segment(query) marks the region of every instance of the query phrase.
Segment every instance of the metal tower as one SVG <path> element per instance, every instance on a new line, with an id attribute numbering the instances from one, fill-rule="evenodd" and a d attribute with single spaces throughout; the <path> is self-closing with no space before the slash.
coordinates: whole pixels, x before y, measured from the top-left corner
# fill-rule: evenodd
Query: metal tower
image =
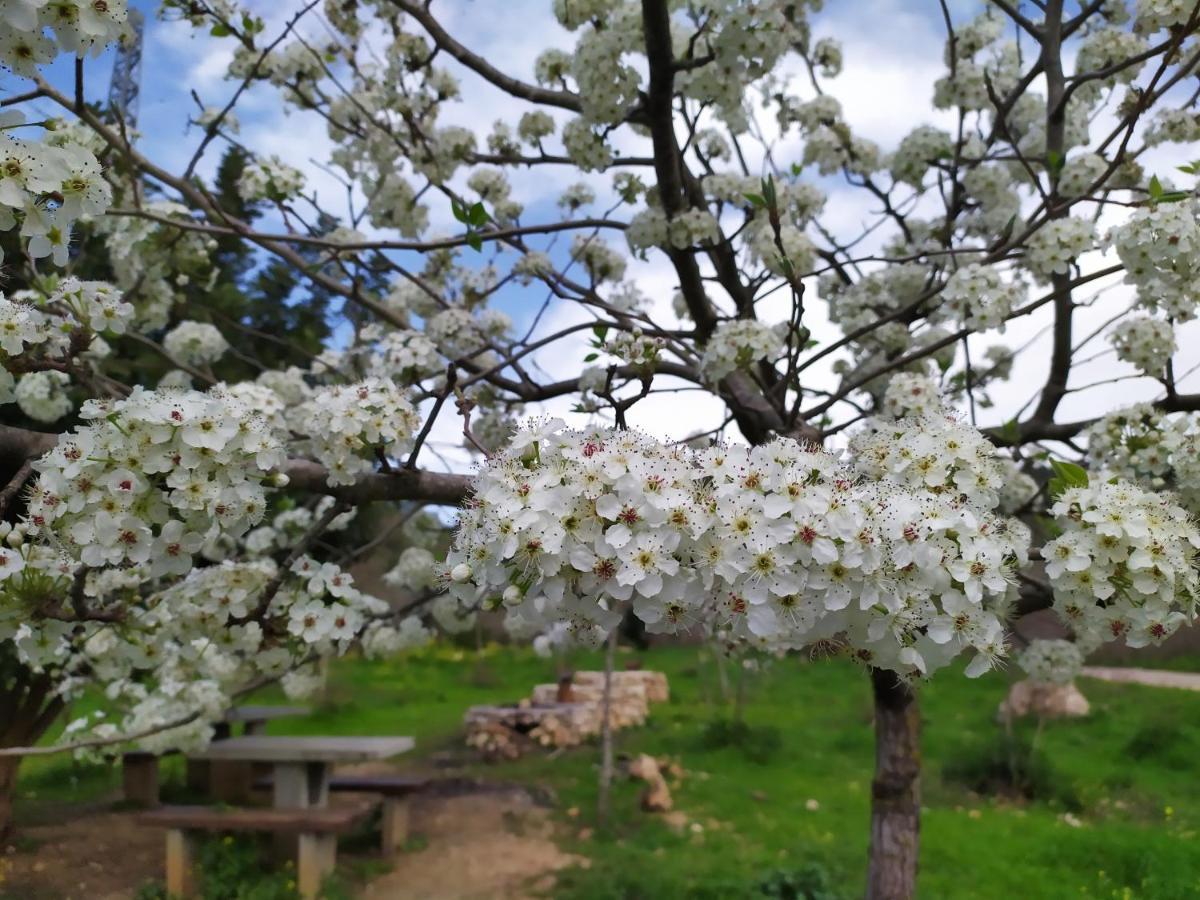
<path id="1" fill-rule="evenodd" d="M 128 10 L 129 30 L 118 46 L 111 79 L 108 100 L 110 110 L 131 137 L 137 126 L 141 73 L 142 49 L 144 30 L 144 16 L 139 10 L 131 6 Z"/>

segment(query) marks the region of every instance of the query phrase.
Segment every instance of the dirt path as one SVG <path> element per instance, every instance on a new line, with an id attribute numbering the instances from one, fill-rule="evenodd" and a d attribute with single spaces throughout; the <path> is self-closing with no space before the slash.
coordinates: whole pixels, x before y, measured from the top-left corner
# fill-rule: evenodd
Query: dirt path
<path id="1" fill-rule="evenodd" d="M 1200 673 L 1187 673 L 1148 669 L 1120 667 L 1089 667 L 1082 668 L 1082 675 L 1110 682 L 1129 683 L 1160 687 L 1168 687 L 1196 691 L 1200 691 Z"/>
<path id="2" fill-rule="evenodd" d="M 457 796 L 417 797 L 411 814 L 425 847 L 400 855 L 393 870 L 369 883 L 361 895 L 364 900 L 391 900 L 398 897 L 427 898 L 434 900 L 519 900 L 540 896 L 552 896 L 553 872 L 586 861 L 561 851 L 553 840 L 553 826 L 548 809 L 537 805 L 528 793 L 519 789 L 467 793 Z"/>
<path id="3" fill-rule="evenodd" d="M 0 862 L 0 900 L 127 900 L 146 882 L 160 878 L 164 855 L 162 832 L 136 825 L 130 813 L 97 813 L 89 811 L 63 815 L 63 823 L 20 827 L 17 841 L 4 849 Z"/>

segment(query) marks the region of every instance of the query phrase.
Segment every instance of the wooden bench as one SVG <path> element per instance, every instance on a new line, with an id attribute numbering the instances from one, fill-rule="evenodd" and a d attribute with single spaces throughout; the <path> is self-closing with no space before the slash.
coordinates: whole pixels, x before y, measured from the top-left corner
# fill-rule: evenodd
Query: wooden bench
<path id="1" fill-rule="evenodd" d="M 373 803 L 355 806 L 289 810 L 285 809 L 225 808 L 202 806 L 168 806 L 140 814 L 138 820 L 141 825 L 166 828 L 166 886 L 169 897 L 186 899 L 197 896 L 194 866 L 195 832 L 253 831 L 297 836 L 297 885 L 300 896 L 306 900 L 318 897 L 324 881 L 336 866 L 336 837 L 351 830 L 371 814 Z"/>
<path id="2" fill-rule="evenodd" d="M 424 775 L 334 775 L 329 778 L 328 787 L 329 792 L 374 794 L 382 796 L 381 848 L 386 853 L 394 853 L 402 848 L 408 839 L 411 818 L 409 798 L 427 787 L 432 780 Z M 254 780 L 254 788 L 262 790 L 272 790 L 274 780 L 269 776 Z"/>

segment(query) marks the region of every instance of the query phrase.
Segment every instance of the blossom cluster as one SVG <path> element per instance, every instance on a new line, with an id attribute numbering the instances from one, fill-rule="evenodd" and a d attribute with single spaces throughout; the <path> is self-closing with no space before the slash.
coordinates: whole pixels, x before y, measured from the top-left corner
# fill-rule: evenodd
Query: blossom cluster
<path id="1" fill-rule="evenodd" d="M 1067 160 L 1059 174 L 1058 187 L 1059 193 L 1066 197 L 1075 198 L 1086 196 L 1094 184 L 1100 183 L 1108 168 L 1108 162 L 1098 154 L 1088 152 L 1074 156 Z"/>
<path id="2" fill-rule="evenodd" d="M 926 172 L 939 160 L 947 159 L 953 155 L 953 140 L 947 131 L 923 124 L 903 138 L 890 160 L 891 174 L 896 181 L 907 183 L 917 188 L 922 186 Z"/>
<path id="3" fill-rule="evenodd" d="M 352 352 L 364 357 L 363 370 L 369 377 L 390 378 L 402 385 L 412 385 L 443 370 L 444 363 L 436 344 L 423 332 L 410 329 L 384 329 L 377 326 L 368 326 L 359 333 L 358 342 Z"/>
<path id="4" fill-rule="evenodd" d="M 881 410 L 884 415 L 894 419 L 909 415 L 921 416 L 942 413 L 944 409 L 938 384 L 926 375 L 917 373 L 898 372 L 890 378 L 882 399 Z"/>
<path id="5" fill-rule="evenodd" d="M 30 373 L 22 376 L 17 382 L 12 396 L 23 413 L 33 420 L 44 423 L 52 423 L 66 415 L 74 409 L 74 403 L 66 391 L 70 383 L 70 377 L 67 373 L 55 370 L 44 370 Z"/>
<path id="6" fill-rule="evenodd" d="M 170 330 L 163 338 L 163 347 L 172 358 L 185 365 L 208 365 L 218 360 L 229 349 L 229 344 L 219 330 L 211 324 L 193 321 L 183 321 Z"/>
<path id="7" fill-rule="evenodd" d="M 1140 316 L 1122 320 L 1111 330 L 1110 339 L 1118 358 L 1135 366 L 1144 373 L 1153 377 L 1161 377 L 1177 348 L 1174 331 L 1170 322 L 1148 316 Z"/>
<path id="8" fill-rule="evenodd" d="M 187 573 L 202 544 L 220 534 L 239 536 L 260 520 L 266 507 L 264 481 L 285 461 L 281 440 L 253 408 L 221 392 L 156 392 L 137 387 L 129 397 L 115 401 L 87 400 L 79 415 L 90 423 L 62 436 L 55 448 L 34 465 L 39 477 L 29 500 L 28 519 L 34 529 L 47 531 L 70 555 L 89 567 L 146 564 L 152 576 Z"/>
<path id="9" fill-rule="evenodd" d="M 411 546 L 402 551 L 394 566 L 383 576 L 386 583 L 412 591 L 419 591 L 431 588 L 435 585 L 438 575 L 436 560 L 428 549 L 418 546 Z"/>
<path id="10" fill-rule="evenodd" d="M 1003 459 L 987 439 L 972 426 L 958 421 L 943 409 L 924 416 L 908 416 L 901 420 L 873 419 L 863 430 L 852 436 L 849 445 L 858 471 L 876 480 L 891 480 L 918 491 L 925 491 L 950 498 L 981 512 L 994 509 L 998 504 L 1000 491 L 1004 483 Z"/>
<path id="11" fill-rule="evenodd" d="M 333 497 L 325 496 L 314 507 L 298 506 L 282 509 L 274 515 L 270 523 L 261 525 L 247 532 L 241 544 L 249 556 L 263 556 L 294 548 L 318 520 L 322 519 L 335 502 Z M 330 534 L 345 530 L 357 515 L 357 509 L 350 509 L 333 517 L 324 528 L 324 533 Z M 202 551 L 206 558 L 215 561 L 223 561 L 226 557 L 222 555 L 223 546 L 208 544 Z"/>
<path id="12" fill-rule="evenodd" d="M 123 301 L 121 293 L 103 282 L 82 282 L 73 278 L 63 280 L 40 304 L 33 302 L 36 298 L 32 297 L 18 302 L 0 295 L 0 349 L 5 357 L 16 357 L 34 349 L 45 356 L 59 355 L 68 349 L 70 335 L 77 330 L 118 334 L 124 332 L 133 313 L 133 307 Z"/>
<path id="13" fill-rule="evenodd" d="M 1044 278 L 1067 273 L 1071 262 L 1087 251 L 1093 248 L 1095 237 L 1093 224 L 1085 219 L 1070 217 L 1048 221 L 1028 239 L 1025 263 L 1035 275 Z"/>
<path id="14" fill-rule="evenodd" d="M 379 456 L 401 452 L 411 439 L 419 423 L 417 413 L 399 388 L 389 379 L 371 377 L 355 384 L 334 386 L 320 390 L 297 411 L 298 428 L 307 436 L 308 447 L 314 458 L 327 468 L 329 485 L 352 484 L 358 475 L 372 471 Z"/>
<path id="15" fill-rule="evenodd" d="M 960 267 L 949 277 L 941 295 L 944 307 L 964 327 L 981 331 L 996 329 L 1003 332 L 1006 318 L 1019 305 L 1026 295 L 1025 286 L 1018 281 L 1006 282 L 996 267 L 973 263 Z"/>
<path id="16" fill-rule="evenodd" d="M 1102 416 L 1086 430 L 1089 459 L 1096 468 L 1136 483 L 1149 490 L 1172 490 L 1184 507 L 1196 514 L 1200 514 L 1200 425 L 1195 414 L 1167 415 L 1149 404 L 1136 404 Z"/>
<path id="17" fill-rule="evenodd" d="M 624 331 L 618 333 L 604 343 L 605 351 L 632 366 L 653 367 L 664 346 L 664 339 L 645 335 L 640 329 L 636 328 L 628 332 Z M 589 385 L 593 391 L 603 387 L 604 381 L 597 381 L 599 375 L 594 375 Z"/>
<path id="18" fill-rule="evenodd" d="M 178 301 L 187 296 L 186 289 L 190 286 L 202 289 L 214 283 L 218 271 L 213 265 L 213 253 L 218 244 L 211 235 L 185 229 L 193 214 L 184 205 L 170 201 L 147 199 L 142 206 L 145 211 L 158 218 L 182 223 L 180 227 L 153 220 L 130 216 L 105 216 L 96 221 L 96 229 L 103 236 L 108 250 L 114 285 L 128 293 L 135 306 L 134 321 L 139 330 L 148 331 L 165 328 Z"/>
<path id="19" fill-rule="evenodd" d="M 1050 684 L 1069 684 L 1078 676 L 1083 667 L 1084 655 L 1079 645 L 1075 642 L 1062 639 L 1035 639 L 1016 656 L 1017 663 L 1033 681 Z"/>
<path id="20" fill-rule="evenodd" d="M 705 378 L 712 383 L 716 383 L 726 376 L 739 369 L 746 369 L 759 360 L 773 361 L 783 350 L 784 343 L 777 329 L 753 319 L 734 319 L 719 324 L 705 345 L 700 365 Z"/>
<path id="21" fill-rule="evenodd" d="M 231 692 L 255 678 L 281 678 L 290 697 L 312 684 L 303 667 L 316 656 L 338 655 L 359 642 L 367 654 L 390 653 L 426 642 L 430 634 L 414 616 L 395 622 L 385 603 L 356 589 L 352 577 L 337 566 L 302 557 L 286 571 L 269 558 L 195 568 L 143 600 L 136 590 L 149 577 L 145 566 L 105 570 L 87 582 L 88 602 L 122 613 L 115 627 L 89 623 L 61 633 L 53 620 L 19 628 L 15 639 L 28 665 L 58 667 L 63 673 L 64 693 L 72 692 L 87 672 L 106 681 L 108 698 L 126 708 L 121 721 L 73 722 L 70 730 L 75 734 L 90 724 L 90 737 L 105 739 L 164 728 L 142 741 L 147 750 L 204 744 L 211 735 L 211 722 L 221 718 L 231 701 Z M 194 721 L 179 727 L 166 727 L 195 717 Z"/>
<path id="22" fill-rule="evenodd" d="M 66 265 L 73 223 L 82 217 L 103 214 L 112 202 L 111 188 L 103 178 L 100 164 L 91 150 L 79 144 L 68 142 L 57 144 L 26 140 L 13 136 L 5 129 L 23 123 L 22 113 L 0 113 L 0 231 L 8 231 L 20 223 L 20 234 L 28 239 L 27 252 L 32 259 L 50 257 L 56 266 Z M 0 63 L 6 55 L 6 35 L 0 38 Z M 61 203 L 47 203 L 46 197 L 61 197 Z"/>
<path id="23" fill-rule="evenodd" d="M 1160 643 L 1193 617 L 1200 580 L 1195 557 L 1200 544 L 1200 531 L 1170 495 L 1150 493 L 1123 480 L 1117 479 L 1064 489 L 1051 510 L 1062 533 L 1047 543 L 1042 551 L 1047 576 L 1054 592 L 1054 610 L 1086 645 L 1118 640 L 1133 648 Z"/>
<path id="24" fill-rule="evenodd" d="M 1140 303 L 1152 310 L 1160 309 L 1178 321 L 1184 322 L 1196 318 L 1198 289 L 1200 285 L 1200 223 L 1197 219 L 1197 206 L 1192 201 L 1154 205 L 1136 210 L 1124 223 L 1111 230 L 1109 239 L 1126 270 L 1125 281 L 1136 285 Z"/>
<path id="25" fill-rule="evenodd" d="M 909 477 L 905 484 L 872 463 L 867 474 L 825 452 L 784 438 L 760 447 L 717 446 L 697 451 L 661 443 L 640 433 L 605 429 L 570 431 L 554 420 L 523 431 L 482 469 L 462 516 L 446 568 L 450 593 L 468 610 L 500 604 L 516 626 L 542 633 L 563 622 L 578 640 L 597 641 L 619 622 L 625 603 L 653 632 L 680 631 L 699 625 L 721 629 L 733 638 L 780 649 L 820 642 L 843 647 L 857 661 L 912 676 L 937 670 L 964 651 L 975 651 L 969 673 L 983 673 L 1005 652 L 1002 616 L 1011 591 L 1012 567 L 1024 559 L 1028 531 L 985 510 L 986 496 L 965 471 L 980 451 L 966 441 L 939 484 Z M 923 425 L 896 423 L 891 436 L 916 441 Z M 949 484 L 970 485 L 960 493 Z"/>
<path id="26" fill-rule="evenodd" d="M 281 202 L 293 199 L 298 196 L 305 186 L 304 173 L 273 156 L 265 159 L 255 159 L 247 164 L 238 181 L 238 191 L 242 198 L 249 202 L 262 201 Z"/>
<path id="27" fill-rule="evenodd" d="M 99 3 L 88 0 L 56 0 L 52 3 L 42 0 L 5 0 L 0 6 L 0 21 L 4 26 L 0 47 L 0 65 L 30 79 L 37 75 L 37 66 L 51 62 L 59 52 L 71 53 L 81 58 L 89 54 L 98 54 L 106 45 L 120 36 L 127 21 L 127 0 L 109 0 Z"/>

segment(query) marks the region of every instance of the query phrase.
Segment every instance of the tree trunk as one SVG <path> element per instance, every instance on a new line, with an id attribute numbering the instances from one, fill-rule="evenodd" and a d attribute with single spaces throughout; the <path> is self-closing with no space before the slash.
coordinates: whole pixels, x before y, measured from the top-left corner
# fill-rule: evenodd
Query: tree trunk
<path id="1" fill-rule="evenodd" d="M 52 694 L 53 681 L 46 674 L 35 674 L 9 659 L 0 661 L 0 721 L 0 748 L 25 747 L 37 743 L 63 711 L 64 704 L 61 698 Z M 13 799 L 15 794 L 17 774 L 22 756 L 0 756 L 0 840 L 6 839 L 11 829 Z"/>
<path id="2" fill-rule="evenodd" d="M 17 771 L 22 757 L 0 757 L 0 841 L 4 841 L 11 830 L 13 798 L 15 794 Z"/>
<path id="3" fill-rule="evenodd" d="M 919 847 L 920 774 L 919 709 L 915 693 L 891 671 L 871 669 L 875 715 L 876 767 L 872 788 L 871 834 L 866 900 L 911 900 L 915 895 Z"/>
<path id="4" fill-rule="evenodd" d="M 608 637 L 606 650 L 602 702 L 602 728 L 601 732 L 602 752 L 597 801 L 597 822 L 601 827 L 607 824 L 611 802 L 611 787 L 614 771 L 614 755 L 611 713 L 612 678 L 614 667 L 616 645 L 618 636 L 617 629 L 613 628 Z"/>

